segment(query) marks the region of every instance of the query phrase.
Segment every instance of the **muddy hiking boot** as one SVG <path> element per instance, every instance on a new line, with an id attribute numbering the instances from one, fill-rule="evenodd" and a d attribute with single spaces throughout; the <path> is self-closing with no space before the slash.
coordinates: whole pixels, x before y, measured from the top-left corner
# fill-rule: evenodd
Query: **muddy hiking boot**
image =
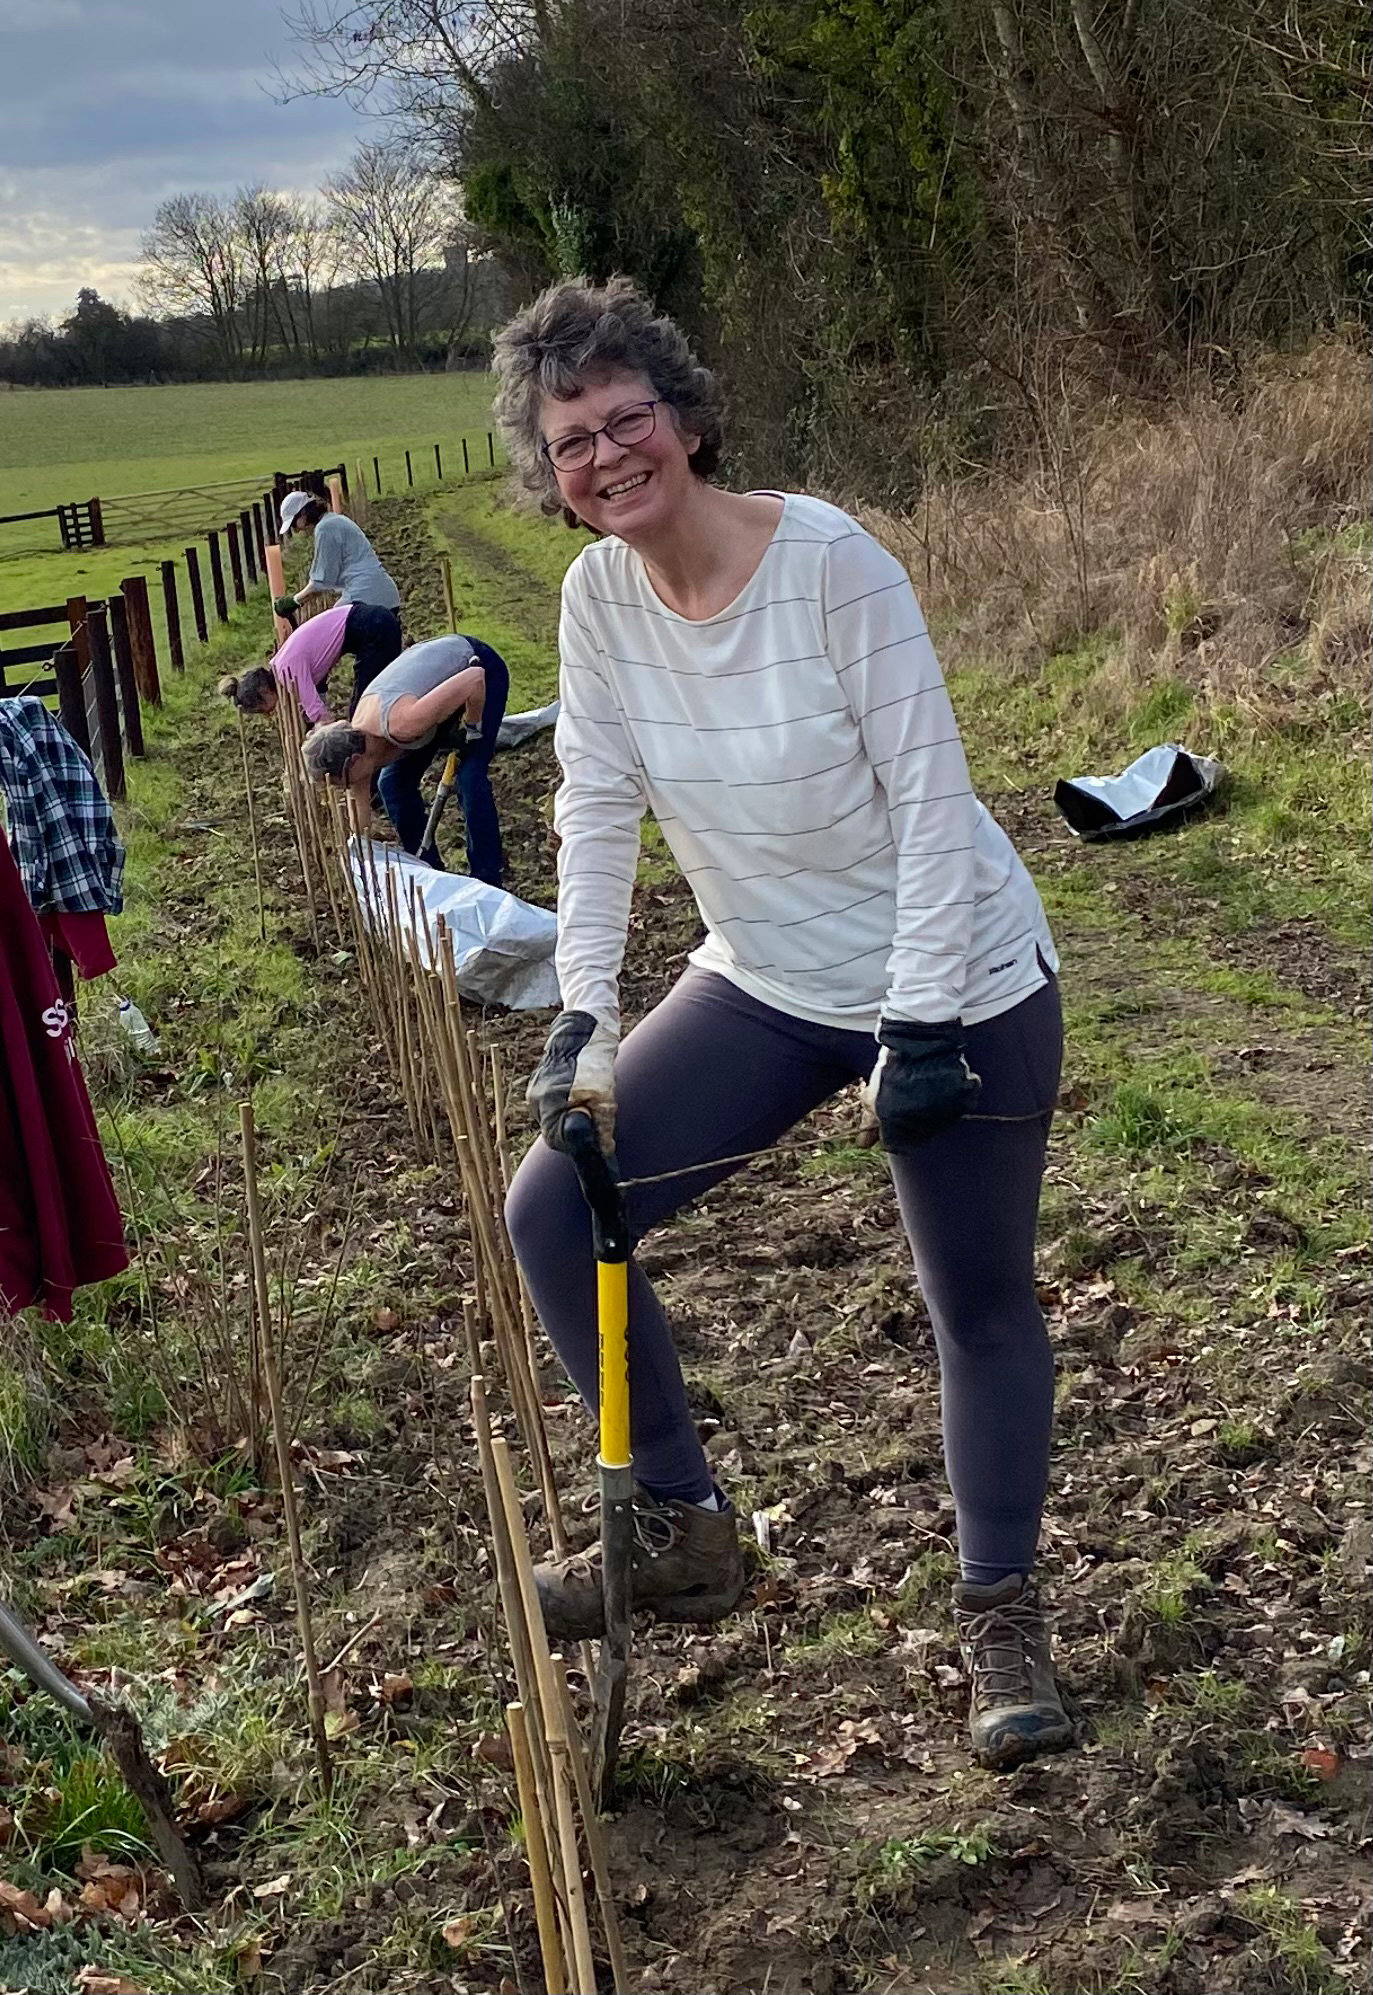
<path id="1" fill-rule="evenodd" d="M 1054 1675 L 1049 1624 L 1032 1581 L 1013 1574 L 991 1587 L 963 1581 L 954 1588 L 955 1621 L 961 1650 L 972 1689 L 970 1727 L 975 1757 L 993 1768 L 1009 1768 L 1040 1753 L 1061 1750 L 1072 1742 L 1072 1727 L 1061 1702 Z"/>
<path id="2" fill-rule="evenodd" d="M 662 1621 L 709 1624 L 730 1613 L 744 1589 L 745 1574 L 734 1509 L 729 1504 L 714 1512 L 684 1501 L 658 1502 L 641 1489 L 635 1492 L 632 1562 L 632 1598 L 634 1611 L 650 1610 Z M 598 1637 L 603 1631 L 601 1547 L 598 1542 L 582 1553 L 536 1566 L 535 1578 L 545 1626 L 550 1636 L 563 1641 Z"/>

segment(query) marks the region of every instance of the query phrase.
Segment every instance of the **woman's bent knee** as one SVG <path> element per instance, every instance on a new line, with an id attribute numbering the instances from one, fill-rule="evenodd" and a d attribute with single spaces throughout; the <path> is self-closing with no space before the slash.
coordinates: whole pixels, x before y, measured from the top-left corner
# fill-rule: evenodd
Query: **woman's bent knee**
<path id="1" fill-rule="evenodd" d="M 575 1252 L 579 1233 L 589 1235 L 584 1207 L 574 1171 L 567 1159 L 551 1151 L 540 1140 L 530 1149 L 517 1170 L 505 1203 L 506 1227 L 517 1258 L 526 1270 L 545 1255 Z"/>

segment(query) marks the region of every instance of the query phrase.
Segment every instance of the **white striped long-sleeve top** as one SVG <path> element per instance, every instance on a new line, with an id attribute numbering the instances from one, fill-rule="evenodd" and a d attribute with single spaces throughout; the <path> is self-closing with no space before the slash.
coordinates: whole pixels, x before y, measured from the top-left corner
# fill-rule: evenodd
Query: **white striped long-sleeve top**
<path id="1" fill-rule="evenodd" d="M 575 559 L 564 580 L 560 637 L 562 705 L 554 740 L 563 775 L 553 817 L 560 840 L 557 967 L 564 1006 L 618 1022 L 618 987 L 644 810 L 650 809 L 693 891 L 708 935 L 690 959 L 785 1013 L 825 1025 L 872 1030 L 880 1016 L 973 1024 L 1010 1007 L 1043 983 L 1058 961 L 1037 891 L 1008 839 L 973 794 L 952 705 L 907 573 L 849 514 L 813 497 L 785 494 L 780 522 L 755 574 L 720 614 L 697 622 L 673 613 L 654 592 L 640 557 L 615 537 L 592 544 Z"/>

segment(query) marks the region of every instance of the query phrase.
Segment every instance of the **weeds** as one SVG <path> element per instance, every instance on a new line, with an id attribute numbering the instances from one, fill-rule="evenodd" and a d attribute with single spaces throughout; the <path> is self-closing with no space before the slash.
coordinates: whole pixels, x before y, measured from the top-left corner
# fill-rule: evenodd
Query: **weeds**
<path id="1" fill-rule="evenodd" d="M 1345 1985 L 1336 1971 L 1332 1957 L 1309 1922 L 1301 1906 L 1275 1886 L 1263 1886 L 1247 1892 L 1236 1900 L 1236 1907 L 1264 1933 L 1274 1958 L 1282 1965 L 1294 1995 L 1330 1995 Z"/>
<path id="2" fill-rule="evenodd" d="M 908 1904 L 921 1879 L 936 1864 L 944 1860 L 974 1869 L 1001 1854 L 995 1835 L 986 1825 L 979 1824 L 969 1830 L 929 1831 L 912 1838 L 890 1838 L 873 1851 L 871 1874 L 859 1882 L 859 1902 L 866 1908 L 899 1909 Z"/>

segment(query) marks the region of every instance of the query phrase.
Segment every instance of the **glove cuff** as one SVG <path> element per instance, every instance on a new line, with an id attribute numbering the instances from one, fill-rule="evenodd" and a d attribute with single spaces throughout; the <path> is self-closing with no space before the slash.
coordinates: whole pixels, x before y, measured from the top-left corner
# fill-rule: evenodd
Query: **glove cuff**
<path id="1" fill-rule="evenodd" d="M 961 1049 L 966 1043 L 965 1029 L 959 1018 L 943 1022 L 912 1021 L 884 1016 L 880 1019 L 876 1035 L 879 1043 L 894 1050 L 940 1045 Z"/>

